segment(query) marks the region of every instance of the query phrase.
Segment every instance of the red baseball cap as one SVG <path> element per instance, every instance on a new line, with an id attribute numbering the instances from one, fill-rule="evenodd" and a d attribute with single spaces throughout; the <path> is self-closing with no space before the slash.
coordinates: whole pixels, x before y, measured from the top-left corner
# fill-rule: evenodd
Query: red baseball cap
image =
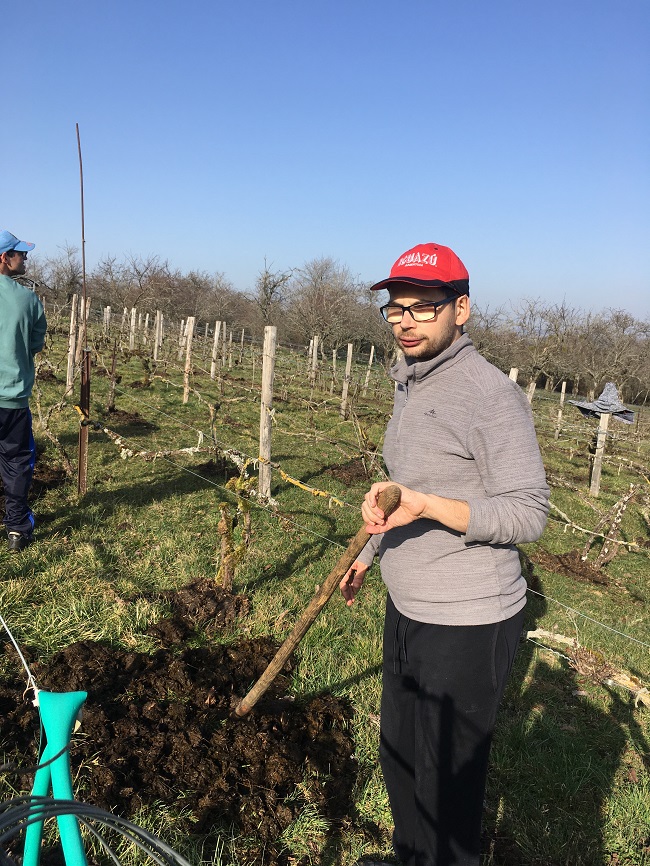
<path id="1" fill-rule="evenodd" d="M 469 295 L 469 274 L 459 257 L 448 247 L 433 243 L 419 244 L 402 254 L 393 265 L 389 277 L 371 286 L 371 290 L 389 288 L 392 283 L 406 283 L 426 287 L 448 287 L 460 295 Z"/>

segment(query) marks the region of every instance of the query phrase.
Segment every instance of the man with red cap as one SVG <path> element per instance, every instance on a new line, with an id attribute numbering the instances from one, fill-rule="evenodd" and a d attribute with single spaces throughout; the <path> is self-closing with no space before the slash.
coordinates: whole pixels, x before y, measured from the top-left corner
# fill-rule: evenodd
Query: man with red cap
<path id="1" fill-rule="evenodd" d="M 28 494 L 32 479 L 35 460 L 35 450 L 29 401 L 35 377 L 34 355 L 43 348 L 46 330 L 46 320 L 42 304 L 35 293 L 13 279 L 25 273 L 27 255 L 35 245 L 20 240 L 7 230 L 0 230 L 0 476 L 3 482 L 5 505 L 4 523 L 7 533 L 9 551 L 19 552 L 29 545 L 33 539 L 34 517 L 28 505 Z"/>
<path id="2" fill-rule="evenodd" d="M 390 372 L 396 383 L 394 411 L 385 435 L 383 455 L 392 481 L 373 484 L 362 505 L 362 515 L 371 539 L 340 584 L 344 599 L 351 606 L 375 555 L 379 557 L 382 577 L 388 589 L 384 634 L 380 758 L 394 821 L 393 843 L 399 861 L 410 866 L 478 866 L 482 812 L 491 739 L 497 711 L 522 631 L 526 591 L 516 544 L 538 540 L 547 521 L 549 493 L 528 401 L 517 385 L 479 354 L 464 329 L 470 315 L 469 272 L 449 247 L 430 243 L 416 246 L 398 258 L 388 277 L 371 288 L 388 290 L 390 300 L 380 308 L 403 355 Z M 387 519 L 376 503 L 380 491 L 393 482 L 401 488 L 401 504 Z"/>

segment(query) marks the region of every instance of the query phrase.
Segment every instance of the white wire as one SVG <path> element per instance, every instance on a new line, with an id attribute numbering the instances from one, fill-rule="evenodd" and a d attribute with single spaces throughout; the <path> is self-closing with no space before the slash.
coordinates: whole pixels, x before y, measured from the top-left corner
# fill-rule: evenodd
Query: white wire
<path id="1" fill-rule="evenodd" d="M 591 617 L 584 613 L 540 592 L 528 587 L 528 591 L 542 598 L 555 603 L 597 625 L 616 634 L 650 649 L 650 644 L 629 635 L 603 623 Z"/>
<path id="2" fill-rule="evenodd" d="M 38 694 L 38 688 L 35 680 L 31 672 L 26 660 L 23 655 L 18 644 L 12 634 L 4 618 L 0 614 L 0 622 L 7 633 L 27 673 L 28 679 L 28 685 Z"/>

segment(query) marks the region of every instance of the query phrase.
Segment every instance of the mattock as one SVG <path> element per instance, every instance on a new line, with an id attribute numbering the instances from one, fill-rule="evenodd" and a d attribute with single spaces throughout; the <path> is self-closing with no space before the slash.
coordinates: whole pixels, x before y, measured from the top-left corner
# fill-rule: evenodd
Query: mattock
<path id="1" fill-rule="evenodd" d="M 246 696 L 239 703 L 234 710 L 235 716 L 242 717 L 247 715 L 271 684 L 306 633 L 366 544 L 371 536 L 363 525 L 352 539 L 332 570 L 319 588 L 289 635 L 285 640 L 270 663 Z M 383 490 L 378 498 L 378 505 L 387 518 L 400 504 L 401 491 L 397 485 L 391 485 Z"/>

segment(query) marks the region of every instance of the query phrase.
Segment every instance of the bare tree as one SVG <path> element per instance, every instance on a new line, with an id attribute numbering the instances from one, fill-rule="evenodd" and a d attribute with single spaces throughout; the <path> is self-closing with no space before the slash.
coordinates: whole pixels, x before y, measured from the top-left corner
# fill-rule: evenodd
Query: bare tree
<path id="1" fill-rule="evenodd" d="M 319 343 L 323 349 L 336 349 L 359 336 L 355 326 L 358 316 L 362 286 L 352 276 L 348 268 L 328 257 L 310 260 L 294 274 L 289 286 L 289 304 L 287 312 L 288 322 L 297 338 L 306 342 L 314 335 L 319 336 Z"/>
<path id="2" fill-rule="evenodd" d="M 488 304 L 484 307 L 472 304 L 471 315 L 467 328 L 468 332 L 478 351 L 492 363 L 503 370 L 508 370 L 512 365 L 512 357 L 509 349 L 510 341 L 504 339 L 507 328 L 505 316 L 502 306 L 492 311 Z"/>
<path id="3" fill-rule="evenodd" d="M 648 323 L 640 322 L 623 310 L 610 309 L 600 313 L 587 313 L 577 330 L 575 347 L 581 369 L 588 378 L 591 396 L 608 381 L 614 381 L 621 392 L 629 382 L 640 378 L 643 370 L 647 365 Z"/>
<path id="4" fill-rule="evenodd" d="M 35 282 L 44 284 L 50 288 L 55 299 L 66 304 L 74 294 L 80 292 L 82 281 L 82 267 L 78 248 L 66 243 L 57 256 L 44 258 L 36 257 L 30 259 L 29 275 Z"/>
<path id="5" fill-rule="evenodd" d="M 277 324 L 277 319 L 286 298 L 288 284 L 294 271 L 272 271 L 265 258 L 263 267 L 256 278 L 254 291 L 245 296 L 254 303 L 259 311 L 264 326 L 273 323 Z"/>
<path id="6" fill-rule="evenodd" d="M 538 382 L 540 377 L 544 377 L 547 388 L 551 390 L 559 379 L 573 377 L 578 371 L 575 363 L 576 357 L 574 350 L 576 328 L 580 320 L 580 313 L 563 302 L 558 304 L 549 304 L 537 299 L 523 299 L 513 309 L 507 320 L 506 332 L 501 335 L 511 354 L 511 364 L 518 367 L 528 375 L 530 382 Z"/>

